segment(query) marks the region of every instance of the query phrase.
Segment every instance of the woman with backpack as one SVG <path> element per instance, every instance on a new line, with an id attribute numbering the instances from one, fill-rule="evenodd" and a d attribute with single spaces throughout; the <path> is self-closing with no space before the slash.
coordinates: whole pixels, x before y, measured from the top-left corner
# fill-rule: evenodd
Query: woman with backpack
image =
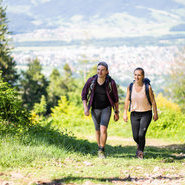
<path id="1" fill-rule="evenodd" d="M 131 121 L 132 131 L 134 140 L 137 144 L 136 157 L 142 159 L 143 159 L 143 155 L 145 144 L 145 136 L 149 125 L 152 119 L 152 107 L 153 109 L 153 119 L 155 122 L 158 118 L 157 107 L 153 92 L 150 84 L 150 80 L 145 78 L 144 70 L 141 68 L 136 68 L 134 71 L 134 82 L 129 85 L 127 89 L 127 95 L 126 95 L 124 111 L 123 119 L 126 123 L 128 121 L 127 110 L 130 109 L 131 115 L 130 117 Z"/>

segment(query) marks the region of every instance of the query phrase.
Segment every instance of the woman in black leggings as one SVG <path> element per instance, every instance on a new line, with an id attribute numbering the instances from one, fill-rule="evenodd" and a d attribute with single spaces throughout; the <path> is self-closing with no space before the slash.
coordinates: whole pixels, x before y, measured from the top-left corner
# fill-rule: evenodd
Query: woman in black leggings
<path id="1" fill-rule="evenodd" d="M 157 107 L 152 89 L 148 79 L 144 79 L 144 70 L 141 68 L 136 68 L 134 71 L 134 82 L 129 85 L 127 89 L 127 93 L 125 101 L 125 105 L 123 118 L 126 123 L 128 120 L 127 111 L 130 104 L 132 132 L 134 140 L 137 144 L 136 158 L 137 157 L 143 159 L 143 153 L 145 145 L 145 137 L 147 129 L 151 121 L 152 117 L 152 107 L 153 109 L 153 119 L 155 122 L 158 118 Z"/>

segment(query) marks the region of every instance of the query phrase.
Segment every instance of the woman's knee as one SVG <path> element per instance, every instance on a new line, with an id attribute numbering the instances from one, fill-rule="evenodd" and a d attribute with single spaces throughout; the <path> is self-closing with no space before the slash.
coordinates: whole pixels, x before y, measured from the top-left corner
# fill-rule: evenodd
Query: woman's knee
<path id="1" fill-rule="evenodd" d="M 141 130 L 140 128 L 139 135 L 138 134 L 139 138 L 143 139 L 141 138 L 145 138 L 146 133 L 147 129 L 148 128 L 142 128 Z"/>
<path id="2" fill-rule="evenodd" d="M 144 140 L 145 138 L 145 132 L 141 132 L 141 134 L 140 132 L 138 136 L 139 140 Z"/>

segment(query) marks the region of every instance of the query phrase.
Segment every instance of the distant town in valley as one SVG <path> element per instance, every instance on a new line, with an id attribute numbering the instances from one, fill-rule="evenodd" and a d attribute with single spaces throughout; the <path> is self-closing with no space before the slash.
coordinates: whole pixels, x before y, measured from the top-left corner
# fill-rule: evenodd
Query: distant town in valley
<path id="1" fill-rule="evenodd" d="M 80 77 L 80 72 L 86 70 L 90 70 L 93 66 L 97 65 L 97 61 L 105 61 L 109 64 L 110 70 L 110 75 L 114 77 L 119 85 L 125 88 L 128 84 L 133 78 L 133 71 L 137 66 L 143 67 L 146 72 L 146 76 L 150 78 L 152 86 L 155 88 L 156 92 L 160 92 L 163 91 L 164 86 L 167 82 L 167 80 L 170 70 L 171 64 L 173 64 L 176 55 L 179 51 L 180 47 L 174 46 L 142 46 L 138 47 L 130 46 L 101 46 L 89 45 L 82 44 L 80 45 L 52 46 L 31 46 L 33 47 L 23 46 L 15 47 L 12 54 L 17 64 L 17 68 L 20 70 L 26 70 L 29 61 L 37 57 L 43 67 L 43 73 L 48 77 L 53 69 L 56 68 L 62 73 L 63 65 L 67 63 L 71 68 L 75 76 L 76 77 Z"/>

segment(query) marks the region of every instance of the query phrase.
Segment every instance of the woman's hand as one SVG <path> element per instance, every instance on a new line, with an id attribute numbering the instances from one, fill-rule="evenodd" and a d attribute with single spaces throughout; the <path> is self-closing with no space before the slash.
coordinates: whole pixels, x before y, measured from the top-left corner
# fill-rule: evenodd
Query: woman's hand
<path id="1" fill-rule="evenodd" d="M 158 120 L 158 115 L 159 114 L 155 113 L 153 115 L 153 120 L 156 121 Z"/>
<path id="2" fill-rule="evenodd" d="M 127 112 L 124 112 L 123 119 L 126 123 L 128 120 Z"/>

